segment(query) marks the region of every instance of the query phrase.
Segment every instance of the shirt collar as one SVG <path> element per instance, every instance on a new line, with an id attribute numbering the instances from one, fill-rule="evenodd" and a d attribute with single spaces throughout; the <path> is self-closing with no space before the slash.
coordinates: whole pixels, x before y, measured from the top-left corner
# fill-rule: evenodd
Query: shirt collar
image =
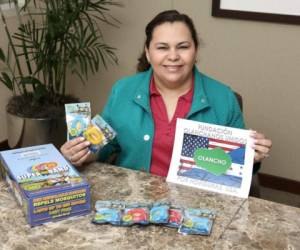
<path id="1" fill-rule="evenodd" d="M 160 96 L 160 94 L 156 87 L 154 79 L 154 78 L 153 74 L 151 77 L 150 84 L 150 96 Z"/>

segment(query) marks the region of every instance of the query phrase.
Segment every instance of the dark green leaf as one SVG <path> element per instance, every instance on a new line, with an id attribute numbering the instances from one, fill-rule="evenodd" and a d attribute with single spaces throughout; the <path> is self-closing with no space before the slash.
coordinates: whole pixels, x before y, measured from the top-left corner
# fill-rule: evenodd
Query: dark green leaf
<path id="1" fill-rule="evenodd" d="M 13 82 L 10 78 L 8 74 L 4 72 L 0 73 L 2 74 L 2 77 L 0 79 L 6 86 L 6 87 L 12 91 L 13 91 Z"/>
<path id="2" fill-rule="evenodd" d="M 32 76 L 27 76 L 29 77 L 23 77 L 20 81 L 21 84 L 29 84 L 39 86 L 39 85 L 43 85 L 43 83 L 38 79 Z"/>
<path id="3" fill-rule="evenodd" d="M 4 53 L 1 47 L 0 49 L 0 60 L 4 62 L 6 62 L 6 58 Z"/>
<path id="4" fill-rule="evenodd" d="M 72 74 L 76 74 L 79 78 L 81 80 L 82 84 L 85 84 L 85 82 L 82 76 L 78 71 L 79 70 L 76 69 L 72 70 Z"/>

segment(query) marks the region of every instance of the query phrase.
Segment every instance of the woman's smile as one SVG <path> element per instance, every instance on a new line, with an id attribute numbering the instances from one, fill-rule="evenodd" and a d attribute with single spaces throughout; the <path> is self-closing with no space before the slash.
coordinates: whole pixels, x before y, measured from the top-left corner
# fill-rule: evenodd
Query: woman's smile
<path id="1" fill-rule="evenodd" d="M 167 71 L 172 72 L 177 72 L 181 70 L 182 66 L 183 65 L 163 65 L 163 66 Z"/>

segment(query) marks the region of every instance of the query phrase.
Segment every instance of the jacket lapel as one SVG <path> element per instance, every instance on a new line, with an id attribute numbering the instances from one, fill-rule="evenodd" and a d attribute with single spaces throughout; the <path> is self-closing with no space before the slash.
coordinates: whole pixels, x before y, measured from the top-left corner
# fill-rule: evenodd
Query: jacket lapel
<path id="1" fill-rule="evenodd" d="M 192 104 L 191 109 L 187 117 L 188 118 L 196 113 L 197 113 L 205 109 L 210 107 L 210 105 L 207 97 L 205 91 L 204 86 L 203 77 L 196 67 L 194 67 L 194 93 L 193 100 Z"/>
<path id="2" fill-rule="evenodd" d="M 133 97 L 133 101 L 140 106 L 146 111 L 149 113 L 151 113 L 150 100 L 149 91 L 149 87 L 150 81 L 152 74 L 152 68 L 149 69 L 149 70 L 145 72 L 145 74 L 141 80 L 140 84 L 135 93 Z"/>

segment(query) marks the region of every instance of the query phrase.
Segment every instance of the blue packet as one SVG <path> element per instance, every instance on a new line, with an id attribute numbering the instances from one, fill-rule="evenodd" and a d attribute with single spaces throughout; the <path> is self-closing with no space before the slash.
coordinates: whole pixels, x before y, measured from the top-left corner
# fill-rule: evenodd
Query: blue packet
<path id="1" fill-rule="evenodd" d="M 91 121 L 90 125 L 87 128 L 85 132 L 84 130 L 83 136 L 91 143 L 89 147 L 89 148 L 91 152 L 95 153 L 100 149 L 103 147 L 112 140 L 113 140 L 116 135 L 116 133 L 111 127 L 100 115 L 96 115 Z"/>
<path id="2" fill-rule="evenodd" d="M 90 104 L 89 102 L 85 102 L 83 103 L 75 103 L 65 104 L 66 121 L 67 125 L 67 140 L 70 140 L 83 135 L 84 131 L 86 130 L 89 125 L 91 121 L 91 111 Z"/>
<path id="3" fill-rule="evenodd" d="M 150 222 L 154 224 L 164 224 L 168 223 L 169 219 L 169 205 L 165 203 L 164 203 L 156 202 L 158 203 L 153 203 L 153 204 L 150 210 Z"/>
<path id="4" fill-rule="evenodd" d="M 215 217 L 215 213 L 213 211 L 205 209 L 197 209 L 189 208 L 184 210 L 184 217 L 181 225 L 179 228 L 178 232 L 180 233 L 190 235 L 188 234 L 209 235 L 210 235 Z"/>
<path id="5" fill-rule="evenodd" d="M 92 120 L 92 124 L 96 125 L 99 129 L 100 128 L 105 137 L 107 141 L 109 141 L 113 140 L 116 135 L 116 133 L 113 129 L 100 115 L 95 115 Z"/>
<path id="6" fill-rule="evenodd" d="M 119 201 L 101 201 L 97 200 L 95 205 L 96 211 L 95 215 L 92 221 L 93 223 L 98 224 L 104 224 L 108 223 L 114 225 L 121 225 L 121 223 L 122 211 L 124 207 L 124 203 L 123 203 Z"/>
<path id="7" fill-rule="evenodd" d="M 129 226 L 135 224 L 147 225 L 150 223 L 149 218 L 149 207 L 147 204 L 141 203 L 133 203 L 131 204 L 127 204 L 125 205 L 125 209 L 123 210 L 122 219 L 122 223 L 121 221 L 122 226 Z"/>

